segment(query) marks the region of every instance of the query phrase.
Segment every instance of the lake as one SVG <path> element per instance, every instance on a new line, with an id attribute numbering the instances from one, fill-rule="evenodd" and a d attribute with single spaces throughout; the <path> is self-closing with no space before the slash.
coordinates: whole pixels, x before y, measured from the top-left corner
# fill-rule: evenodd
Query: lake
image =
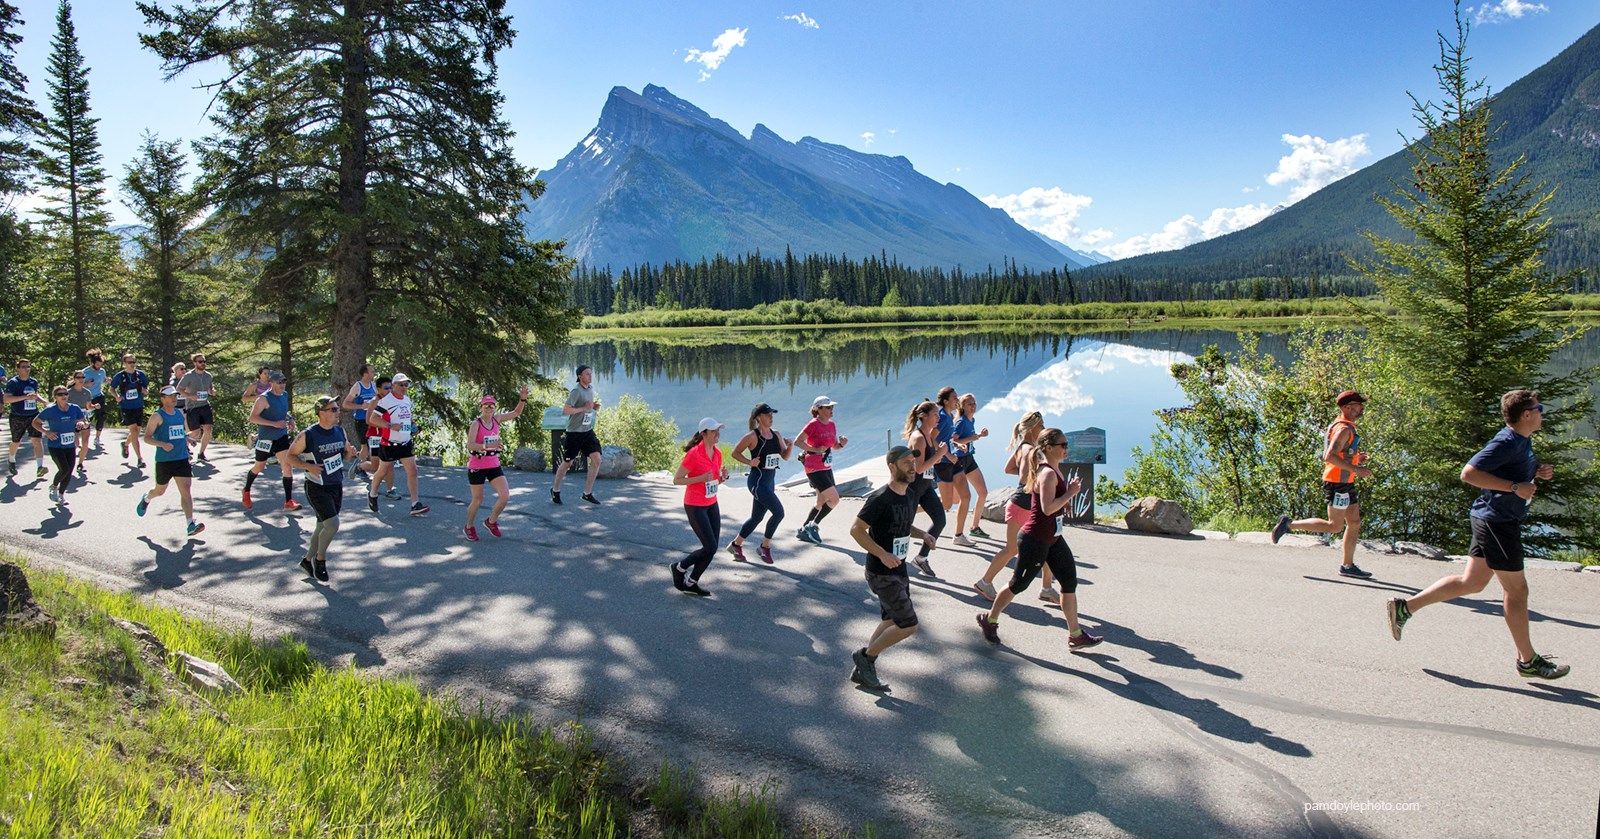
<path id="1" fill-rule="evenodd" d="M 576 364 L 592 365 L 602 404 L 613 404 L 624 394 L 636 395 L 674 419 L 686 437 L 702 417 L 711 416 L 728 425 L 728 443 L 736 440 L 754 405 L 765 400 L 778 410 L 775 427 L 792 438 L 808 419 L 811 399 L 824 394 L 838 402 L 835 420 L 850 445 L 834 455 L 840 469 L 882 455 L 889 443 L 897 443 L 910 407 L 948 384 L 979 399 L 978 425 L 989 429 L 990 437 L 976 444 L 977 457 L 991 488 L 1001 485 L 1006 443 L 1011 428 L 1024 413 L 1038 409 L 1048 425 L 1070 431 L 1093 426 L 1107 430 L 1107 462 L 1100 472 L 1118 479 L 1130 464 L 1133 446 L 1146 446 L 1157 424 L 1154 412 L 1186 403 L 1169 371 L 1172 364 L 1189 361 L 1208 343 L 1235 352 L 1244 333 L 1222 330 L 1156 329 L 1069 333 L 1062 327 L 1032 325 L 1020 328 L 929 327 L 761 330 L 741 332 L 715 330 L 658 340 L 624 336 L 575 339 L 571 345 L 544 351 L 545 373 L 569 384 Z M 1558 367 L 1600 362 L 1600 328 L 1593 328 L 1557 360 Z M 1287 334 L 1252 332 L 1264 349 L 1281 357 L 1287 353 Z M 784 464 L 783 477 L 800 473 L 797 463 Z"/>

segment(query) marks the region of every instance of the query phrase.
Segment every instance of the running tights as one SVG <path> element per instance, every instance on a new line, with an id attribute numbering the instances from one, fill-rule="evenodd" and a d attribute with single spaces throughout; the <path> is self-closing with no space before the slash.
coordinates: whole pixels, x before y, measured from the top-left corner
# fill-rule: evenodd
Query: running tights
<path id="1" fill-rule="evenodd" d="M 51 458 L 57 467 L 57 474 L 52 480 L 51 485 L 61 492 L 65 492 L 70 482 L 73 466 L 75 462 L 76 448 L 62 448 L 50 447 L 48 450 Z"/>
<path id="2" fill-rule="evenodd" d="M 761 469 L 759 475 L 753 474 L 749 484 L 753 497 L 753 504 L 750 518 L 741 526 L 739 533 L 741 539 L 749 537 L 760 523 L 764 515 L 770 514 L 764 531 L 766 540 L 771 541 L 784 515 L 784 509 L 776 492 L 776 470 Z"/>
<path id="3" fill-rule="evenodd" d="M 698 580 L 708 568 L 716 552 L 720 531 L 720 513 L 718 504 L 714 503 L 708 506 L 698 506 L 684 505 L 691 527 L 700 544 L 700 548 L 687 556 L 677 567 L 685 571 L 686 581 L 692 584 Z"/>
<path id="4" fill-rule="evenodd" d="M 918 500 L 921 509 L 929 515 L 931 524 L 926 532 L 935 539 L 942 533 L 947 521 L 947 515 L 940 500 L 936 484 L 930 481 L 926 483 L 925 488 Z M 927 552 L 925 544 L 922 555 L 926 556 Z"/>
<path id="5" fill-rule="evenodd" d="M 1036 540 L 1021 534 L 1018 543 L 1019 547 L 1017 564 L 1009 587 L 1013 594 L 1019 594 L 1026 590 L 1045 565 L 1049 567 L 1062 591 L 1068 594 L 1074 594 L 1077 586 L 1077 579 L 1074 555 L 1064 538 L 1059 535 L 1047 542 Z"/>
<path id="6" fill-rule="evenodd" d="M 311 536 L 309 554 L 314 562 L 326 562 L 328 549 L 339 528 L 339 519 L 337 515 L 326 519 L 318 519 Z"/>

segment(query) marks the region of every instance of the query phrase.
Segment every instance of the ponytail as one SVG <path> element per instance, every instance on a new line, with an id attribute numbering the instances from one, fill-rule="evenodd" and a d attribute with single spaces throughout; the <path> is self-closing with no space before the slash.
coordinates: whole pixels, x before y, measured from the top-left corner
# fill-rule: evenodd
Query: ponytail
<path id="1" fill-rule="evenodd" d="M 1016 449 L 1022 442 L 1028 430 L 1041 426 L 1043 422 L 1042 414 L 1038 411 L 1032 411 L 1022 417 L 1013 429 L 1010 441 L 1007 448 L 1008 452 Z"/>
<path id="2" fill-rule="evenodd" d="M 1030 450 L 1028 456 L 1020 466 L 1019 475 L 1026 490 L 1030 493 L 1038 492 L 1038 477 L 1042 469 L 1049 466 L 1045 451 L 1046 447 L 1065 445 L 1065 434 L 1059 429 L 1051 428 L 1044 431 Z"/>
<path id="3" fill-rule="evenodd" d="M 686 454 L 696 446 L 702 444 L 704 437 L 704 432 L 697 430 L 691 437 L 683 449 Z"/>
<path id="4" fill-rule="evenodd" d="M 920 423 L 920 416 L 937 410 L 938 406 L 930 401 L 924 401 L 915 405 L 908 414 L 902 436 L 908 442 Z"/>

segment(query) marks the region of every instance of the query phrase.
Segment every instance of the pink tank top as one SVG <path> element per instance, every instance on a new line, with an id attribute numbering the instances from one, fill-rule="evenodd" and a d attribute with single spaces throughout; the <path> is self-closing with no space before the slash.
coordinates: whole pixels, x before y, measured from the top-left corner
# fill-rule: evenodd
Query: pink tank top
<path id="1" fill-rule="evenodd" d="M 497 419 L 493 426 L 485 426 L 481 418 L 475 418 L 472 423 L 474 431 L 472 439 L 475 447 L 491 449 L 497 453 L 485 455 L 469 455 L 468 465 L 469 469 L 491 469 L 501 466 L 501 460 L 498 452 L 502 447 L 500 436 L 500 424 Z"/>

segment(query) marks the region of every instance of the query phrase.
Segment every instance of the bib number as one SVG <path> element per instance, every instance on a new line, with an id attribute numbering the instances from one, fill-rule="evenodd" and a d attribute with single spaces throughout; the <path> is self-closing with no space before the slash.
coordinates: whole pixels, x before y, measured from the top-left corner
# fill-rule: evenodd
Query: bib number
<path id="1" fill-rule="evenodd" d="M 713 499 L 717 497 L 719 486 L 719 482 L 713 480 L 707 482 L 704 484 L 705 490 L 704 494 L 707 499 Z"/>
<path id="2" fill-rule="evenodd" d="M 898 537 L 893 540 L 892 547 L 892 552 L 895 558 L 903 562 L 909 555 L 910 536 Z"/>
<path id="3" fill-rule="evenodd" d="M 208 400 L 209 392 L 201 390 L 203 391 L 197 391 L 195 395 L 196 401 L 200 402 L 204 402 Z"/>
<path id="4" fill-rule="evenodd" d="M 592 429 L 595 417 L 595 411 L 588 411 L 583 414 L 581 423 L 583 431 Z"/>
<path id="5" fill-rule="evenodd" d="M 256 452 L 271 453 L 274 441 L 262 438 L 257 440 L 254 448 Z"/>
<path id="6" fill-rule="evenodd" d="M 367 445 L 370 450 L 377 450 L 381 444 L 381 438 L 377 436 L 370 436 L 367 438 Z"/>
<path id="7" fill-rule="evenodd" d="M 335 454 L 324 460 L 322 465 L 325 473 L 337 473 L 344 470 L 345 465 L 341 454 Z"/>
<path id="8" fill-rule="evenodd" d="M 763 468 L 766 470 L 775 470 L 779 468 L 780 454 L 767 454 L 764 460 Z"/>
<path id="9" fill-rule="evenodd" d="M 482 444 L 487 454 L 498 454 L 501 450 L 501 438 L 497 435 L 488 435 L 483 438 Z"/>
<path id="10" fill-rule="evenodd" d="M 185 440 L 185 427 L 178 425 L 168 427 L 168 438 L 169 442 L 177 442 Z"/>
<path id="11" fill-rule="evenodd" d="M 1351 497 L 1349 493 L 1335 493 L 1329 506 L 1333 509 L 1342 510 L 1349 508 L 1351 504 Z"/>
<path id="12" fill-rule="evenodd" d="M 25 412 L 32 412 L 36 410 L 36 401 L 31 399 L 22 401 L 22 410 Z"/>
<path id="13" fill-rule="evenodd" d="M 136 389 L 130 389 L 125 391 L 124 398 L 129 401 L 135 401 L 140 399 L 140 391 Z"/>
<path id="14" fill-rule="evenodd" d="M 60 432 L 57 437 L 57 443 L 62 447 L 70 447 L 74 445 L 76 439 L 75 432 Z"/>
<path id="15" fill-rule="evenodd" d="M 930 467 L 921 473 L 921 477 L 926 480 L 932 481 L 936 479 L 933 467 Z"/>

